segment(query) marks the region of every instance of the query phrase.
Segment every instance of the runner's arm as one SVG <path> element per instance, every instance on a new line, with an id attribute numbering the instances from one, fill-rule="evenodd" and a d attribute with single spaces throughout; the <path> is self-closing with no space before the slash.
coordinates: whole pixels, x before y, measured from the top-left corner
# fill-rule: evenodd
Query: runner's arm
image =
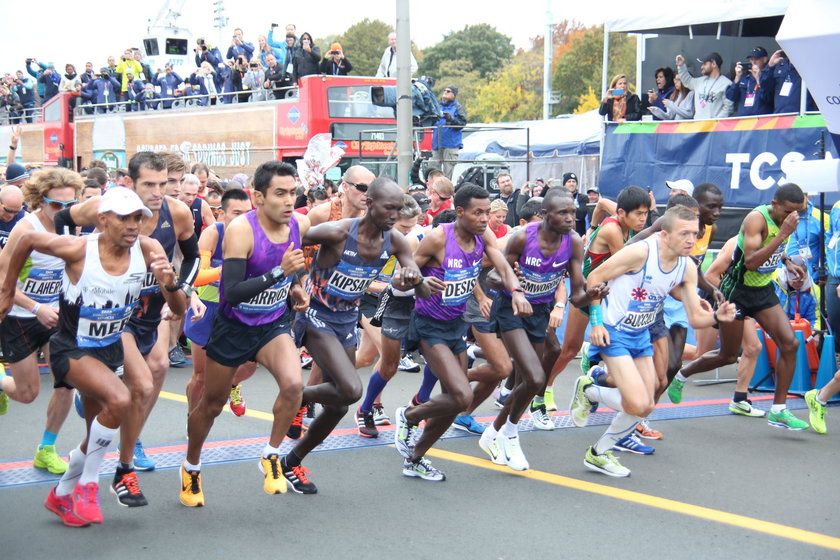
<path id="1" fill-rule="evenodd" d="M 54 220 L 55 229 L 58 234 L 68 234 L 75 235 L 78 226 L 94 226 L 99 227 L 98 213 L 101 196 L 95 196 L 81 204 L 77 204 L 69 208 L 65 208 L 56 214 Z"/>
<path id="2" fill-rule="evenodd" d="M 688 318 L 689 324 L 694 330 L 714 326 L 718 321 L 727 322 L 734 320 L 734 305 L 726 301 L 720 305 L 717 311 L 712 311 L 708 306 L 704 307 L 697 293 L 697 269 L 693 266 L 687 266 L 682 283 L 672 290 L 672 294 L 683 302 Z"/>
<path id="3" fill-rule="evenodd" d="M 629 245 L 645 239 L 658 232 L 662 230 L 662 225 L 663 217 L 658 217 L 649 227 L 644 229 L 636 234 L 631 238 L 627 241 L 627 245 Z"/>
<path id="4" fill-rule="evenodd" d="M 524 292 L 515 273 L 505 257 L 496 246 L 495 236 L 489 228 L 486 228 L 483 236 L 485 244 L 484 251 L 489 259 L 491 264 L 501 276 L 505 287 L 512 295 L 512 303 L 514 314 L 518 316 L 530 316 L 532 313 L 532 307 L 525 297 Z"/>

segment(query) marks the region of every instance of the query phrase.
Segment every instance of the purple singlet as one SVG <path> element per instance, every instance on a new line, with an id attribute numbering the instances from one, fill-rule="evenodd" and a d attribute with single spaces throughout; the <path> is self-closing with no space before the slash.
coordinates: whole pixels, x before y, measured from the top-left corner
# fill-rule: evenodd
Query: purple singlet
<path id="1" fill-rule="evenodd" d="M 531 223 L 526 225 L 526 243 L 523 251 L 518 260 L 522 274 L 520 281 L 521 286 L 525 292 L 526 299 L 531 303 L 538 304 L 552 302 L 558 285 L 562 280 L 572 253 L 572 237 L 570 233 L 563 236 L 557 251 L 551 256 L 544 255 L 540 249 L 538 234 L 539 223 Z M 510 292 L 505 291 L 510 298 Z"/>
<path id="2" fill-rule="evenodd" d="M 452 320 L 461 316 L 466 311 L 466 303 L 474 288 L 481 269 L 481 262 L 484 249 L 484 242 L 481 236 L 475 234 L 475 247 L 472 253 L 466 253 L 458 243 L 452 223 L 441 224 L 445 235 L 445 249 L 442 267 L 423 267 L 420 272 L 425 276 L 433 276 L 444 281 L 445 289 L 443 293 L 433 295 L 427 299 L 417 298 L 415 309 L 417 313 L 433 318 L 443 320 Z"/>
<path id="3" fill-rule="evenodd" d="M 225 301 L 223 278 L 220 283 L 219 292 L 220 311 L 227 317 L 249 326 L 256 326 L 270 323 L 281 317 L 287 311 L 287 300 L 293 277 L 285 277 L 255 296 L 251 300 L 232 306 Z M 289 243 L 293 242 L 296 249 L 301 247 L 301 239 L 297 220 L 293 217 L 289 224 L 289 238 L 285 243 L 276 244 L 270 241 L 258 221 L 256 211 L 252 210 L 246 214 L 254 235 L 254 245 L 252 255 L 247 261 L 245 280 L 263 275 L 280 264 Z"/>

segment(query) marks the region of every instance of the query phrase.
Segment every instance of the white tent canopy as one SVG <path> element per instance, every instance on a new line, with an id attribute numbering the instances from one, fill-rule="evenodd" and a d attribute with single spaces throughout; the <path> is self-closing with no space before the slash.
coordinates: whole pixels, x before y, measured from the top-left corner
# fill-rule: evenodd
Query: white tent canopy
<path id="1" fill-rule="evenodd" d="M 636 5 L 633 12 L 625 17 L 609 19 L 605 22 L 606 28 L 612 32 L 640 32 L 684 26 L 743 20 L 784 15 L 791 0 L 763 0 L 759 2 L 743 2 L 743 0 L 718 0 L 694 4 L 682 5 L 678 9 L 670 10 L 664 9 L 652 10 L 648 13 L 641 13 Z"/>

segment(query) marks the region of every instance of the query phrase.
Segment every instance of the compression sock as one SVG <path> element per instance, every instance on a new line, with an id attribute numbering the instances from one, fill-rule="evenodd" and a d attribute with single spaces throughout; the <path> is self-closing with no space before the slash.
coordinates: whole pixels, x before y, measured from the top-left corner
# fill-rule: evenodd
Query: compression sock
<path id="1" fill-rule="evenodd" d="M 747 393 L 745 392 L 740 392 L 736 391 L 734 394 L 733 400 L 736 402 L 740 402 L 748 400 L 747 399 Z"/>
<path id="2" fill-rule="evenodd" d="M 421 386 L 417 394 L 417 398 L 420 403 L 423 403 L 429 400 L 431 393 L 437 382 L 437 378 L 428 365 L 426 365 L 423 372 L 424 376 Z"/>
<path id="3" fill-rule="evenodd" d="M 622 411 L 620 391 L 616 388 L 603 387 L 592 384 L 585 388 L 585 394 L 590 401 L 603 404 L 617 411 Z"/>
<path id="4" fill-rule="evenodd" d="M 78 446 L 69 453 L 69 464 L 68 468 L 62 476 L 56 487 L 56 496 L 62 496 L 70 495 L 75 487 L 82 472 L 84 466 L 86 455 L 80 450 L 80 446 Z"/>
<path id="5" fill-rule="evenodd" d="M 97 416 L 92 422 L 88 439 L 86 458 L 81 476 L 79 480 L 79 484 L 86 484 L 98 481 L 100 468 L 106 453 L 111 448 L 114 438 L 119 434 L 119 428 L 109 428 L 102 425 L 99 421 Z"/>
<path id="6" fill-rule="evenodd" d="M 368 411 L 372 410 L 375 401 L 378 396 L 386 386 L 388 382 L 380 376 L 379 371 L 375 371 L 370 377 L 364 400 L 360 407 L 360 411 Z"/>
<path id="7" fill-rule="evenodd" d="M 48 445 L 55 445 L 57 437 L 57 433 L 55 433 L 45 430 L 43 434 L 42 439 L 40 446 L 42 448 Z"/>
<path id="8" fill-rule="evenodd" d="M 641 419 L 640 417 L 630 415 L 620 411 L 615 417 L 606 431 L 596 443 L 593 447 L 595 452 L 600 455 L 611 449 L 615 443 L 634 431 L 636 426 Z"/>

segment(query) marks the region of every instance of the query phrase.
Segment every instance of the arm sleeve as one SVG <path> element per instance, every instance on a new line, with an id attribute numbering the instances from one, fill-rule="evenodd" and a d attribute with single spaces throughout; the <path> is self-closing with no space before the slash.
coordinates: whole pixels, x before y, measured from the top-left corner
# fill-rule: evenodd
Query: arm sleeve
<path id="1" fill-rule="evenodd" d="M 200 255 L 198 247 L 198 240 L 194 232 L 189 239 L 177 241 L 183 255 L 183 259 L 180 270 L 179 279 L 180 283 L 184 285 L 188 285 L 192 286 L 195 281 L 200 265 Z"/>
<path id="2" fill-rule="evenodd" d="M 273 285 L 276 281 L 266 274 L 261 276 L 245 280 L 247 259 L 241 258 L 232 258 L 230 259 L 224 259 L 222 269 L 224 288 L 224 295 L 226 302 L 232 305 L 237 305 L 251 299 L 267 288 Z"/>
<path id="3" fill-rule="evenodd" d="M 60 235 L 65 234 L 75 235 L 77 230 L 77 225 L 73 220 L 71 214 L 71 208 L 65 208 L 57 213 L 54 218 L 55 231 Z"/>

